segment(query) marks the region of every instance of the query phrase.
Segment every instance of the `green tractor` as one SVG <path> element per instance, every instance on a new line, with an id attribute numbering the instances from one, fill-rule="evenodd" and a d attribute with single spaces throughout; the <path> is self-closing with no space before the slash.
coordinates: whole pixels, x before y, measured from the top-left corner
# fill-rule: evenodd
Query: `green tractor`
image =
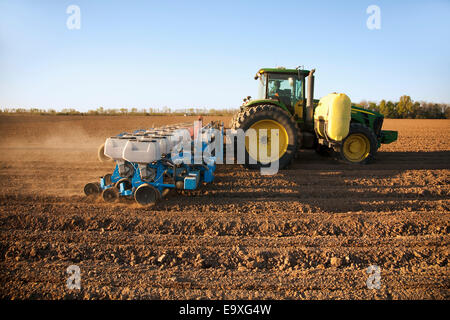
<path id="1" fill-rule="evenodd" d="M 268 159 L 261 159 L 261 154 L 251 154 L 254 149 L 249 147 L 250 142 L 247 136 L 245 150 L 247 159 L 251 156 L 257 164 L 249 165 L 246 161 L 246 166 L 252 168 L 264 166 L 273 161 L 278 160 L 280 169 L 289 165 L 296 155 L 299 149 L 314 149 L 321 155 L 334 154 L 345 162 L 352 164 L 365 164 L 372 160 L 381 144 L 391 143 L 397 140 L 397 132 L 381 130 L 384 118 L 382 114 L 352 105 L 348 97 L 343 94 L 333 94 L 334 96 L 317 100 L 313 100 L 314 84 L 314 70 L 275 68 L 262 68 L 257 73 L 254 79 L 259 81 L 259 88 L 258 99 L 252 100 L 250 96 L 245 98 L 239 112 L 234 115 L 231 124 L 231 128 L 244 130 L 253 129 L 257 132 L 257 142 L 262 138 L 270 142 L 272 129 L 278 129 L 278 150 L 271 151 L 269 143 L 267 147 L 268 153 L 275 155 Z M 338 106 L 332 118 L 330 111 L 321 112 L 320 116 L 318 110 L 328 102 Z M 333 127 L 346 127 L 343 135 L 335 137 L 331 135 Z M 261 128 L 263 133 L 265 137 L 259 137 Z M 343 107 L 347 103 L 348 108 Z"/>

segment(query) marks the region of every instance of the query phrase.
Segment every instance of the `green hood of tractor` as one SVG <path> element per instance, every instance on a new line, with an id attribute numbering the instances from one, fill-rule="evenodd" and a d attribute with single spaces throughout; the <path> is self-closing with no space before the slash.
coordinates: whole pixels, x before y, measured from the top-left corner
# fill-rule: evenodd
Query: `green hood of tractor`
<path id="1" fill-rule="evenodd" d="M 364 109 L 364 108 L 353 105 L 351 106 L 352 114 L 357 113 L 365 113 L 372 116 L 379 117 L 379 116 L 384 117 L 382 114 L 375 111 Z"/>
<path id="2" fill-rule="evenodd" d="M 257 99 L 255 100 L 250 100 L 246 102 L 243 106 L 243 107 L 247 107 L 260 104 L 269 104 L 276 105 L 280 107 L 286 111 L 290 112 L 286 106 L 280 101 L 273 99 Z M 384 117 L 382 114 L 375 111 L 364 109 L 364 108 L 353 105 L 351 106 L 352 116 L 358 116 L 356 115 L 362 116 L 363 113 L 367 115 L 369 117 Z M 320 100 L 314 99 L 313 102 L 315 108 Z M 283 71 L 287 71 L 285 70 L 280 70 Z M 274 69 L 277 70 L 279 69 Z"/>

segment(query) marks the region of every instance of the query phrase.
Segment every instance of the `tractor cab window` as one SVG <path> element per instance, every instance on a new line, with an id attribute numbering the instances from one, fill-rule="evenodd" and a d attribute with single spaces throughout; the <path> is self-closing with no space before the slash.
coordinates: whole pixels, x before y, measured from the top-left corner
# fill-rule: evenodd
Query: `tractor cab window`
<path id="1" fill-rule="evenodd" d="M 282 101 L 285 105 L 290 107 L 295 105 L 298 100 L 303 99 L 302 81 L 296 76 L 292 75 L 274 74 L 270 74 L 268 81 L 268 90 L 267 97 L 271 99 L 278 99 Z"/>

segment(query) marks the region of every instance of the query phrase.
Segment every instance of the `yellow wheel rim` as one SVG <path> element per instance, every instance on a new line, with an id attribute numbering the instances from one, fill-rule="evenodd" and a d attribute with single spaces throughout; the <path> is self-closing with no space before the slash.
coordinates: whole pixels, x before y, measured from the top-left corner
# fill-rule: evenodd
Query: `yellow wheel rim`
<path id="1" fill-rule="evenodd" d="M 249 129 L 253 129 L 256 134 L 248 133 L 252 130 L 247 130 L 247 135 L 245 139 L 246 149 L 249 155 L 254 159 L 263 164 L 270 163 L 280 159 L 286 152 L 289 142 L 287 131 L 279 122 L 272 120 L 266 119 L 254 123 Z M 273 134 L 272 134 L 272 129 L 279 130 Z M 278 150 L 272 151 L 272 147 Z M 267 152 L 263 152 L 265 148 L 267 148 Z M 278 147 L 276 146 L 278 141 Z"/>
<path id="2" fill-rule="evenodd" d="M 370 152 L 370 142 L 368 138 L 363 134 L 352 134 L 344 141 L 343 148 L 343 152 L 346 159 L 352 162 L 360 162 L 367 158 Z"/>

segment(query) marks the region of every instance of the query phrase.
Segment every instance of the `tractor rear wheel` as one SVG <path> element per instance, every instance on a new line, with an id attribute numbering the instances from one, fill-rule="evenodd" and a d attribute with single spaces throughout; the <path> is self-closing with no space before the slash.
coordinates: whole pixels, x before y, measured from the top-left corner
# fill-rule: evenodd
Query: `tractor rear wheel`
<path id="1" fill-rule="evenodd" d="M 273 105 L 256 105 L 248 108 L 240 112 L 236 117 L 234 124 L 234 129 L 241 129 L 247 133 L 250 128 L 256 131 L 256 141 L 252 141 L 251 134 L 245 138 L 245 167 L 252 169 L 270 166 L 273 162 L 278 161 L 278 169 L 284 168 L 290 164 L 294 156 L 298 146 L 298 139 L 297 135 L 298 129 L 296 124 L 289 113 L 277 106 Z M 267 149 L 266 155 L 259 149 L 265 144 Z M 272 139 L 276 139 L 279 141 L 274 141 L 274 146 L 277 150 L 272 150 Z M 272 136 L 272 129 L 278 130 Z M 256 143 L 256 148 L 253 144 Z"/>
<path id="2" fill-rule="evenodd" d="M 342 145 L 340 151 L 340 156 L 343 161 L 347 163 L 354 164 L 366 164 L 370 162 L 374 157 L 377 151 L 378 144 L 376 136 L 373 131 L 369 128 L 359 123 L 352 123 L 350 126 L 350 130 L 348 136 L 343 140 Z"/>
<path id="3" fill-rule="evenodd" d="M 232 120 L 230 122 L 230 126 L 231 128 L 235 128 L 236 123 L 238 118 L 239 118 L 241 112 L 240 111 L 236 113 L 233 116 Z"/>

